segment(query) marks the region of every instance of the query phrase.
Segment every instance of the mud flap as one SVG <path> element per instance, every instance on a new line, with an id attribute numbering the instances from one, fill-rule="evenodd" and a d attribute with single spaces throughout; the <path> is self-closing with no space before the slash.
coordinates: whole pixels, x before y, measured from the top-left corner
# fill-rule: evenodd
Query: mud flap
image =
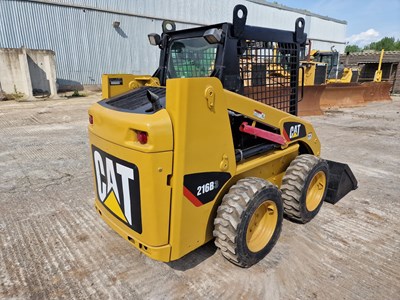
<path id="1" fill-rule="evenodd" d="M 358 183 L 353 173 L 348 165 L 342 163 L 326 160 L 329 166 L 329 171 L 328 188 L 326 196 L 324 200 L 329 203 L 334 204 L 338 202 L 342 198 L 351 191 L 357 189 Z"/>

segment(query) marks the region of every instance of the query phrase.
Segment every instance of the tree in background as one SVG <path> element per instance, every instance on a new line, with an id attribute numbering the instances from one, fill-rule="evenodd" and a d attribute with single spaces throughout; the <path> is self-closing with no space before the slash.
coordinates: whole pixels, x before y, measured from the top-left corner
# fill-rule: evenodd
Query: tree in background
<path id="1" fill-rule="evenodd" d="M 381 51 L 381 49 L 385 49 L 385 51 L 393 51 L 400 50 L 400 41 L 398 38 L 396 41 L 394 37 L 385 37 L 380 40 L 376 42 L 373 42 L 368 45 L 366 45 L 363 49 L 356 45 L 347 45 L 345 49 L 345 53 L 350 52 L 350 53 L 355 52 L 359 52 L 365 50 L 370 50 Z"/>
<path id="2" fill-rule="evenodd" d="M 347 45 L 345 49 L 345 53 L 349 52 L 351 53 L 356 52 L 360 52 L 362 50 L 359 46 L 355 45 Z"/>
<path id="3" fill-rule="evenodd" d="M 385 49 L 385 51 L 391 51 L 400 50 L 400 40 L 398 40 L 396 41 L 394 37 L 385 37 L 379 41 L 371 43 L 365 47 L 364 46 L 364 50 L 373 50 L 380 51 L 381 49 Z"/>

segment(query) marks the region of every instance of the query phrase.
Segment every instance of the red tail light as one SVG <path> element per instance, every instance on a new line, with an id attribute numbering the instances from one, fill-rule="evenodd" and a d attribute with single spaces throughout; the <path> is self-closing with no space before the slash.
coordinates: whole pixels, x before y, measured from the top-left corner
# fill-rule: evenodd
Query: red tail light
<path id="1" fill-rule="evenodd" d="M 89 122 L 92 126 L 93 124 L 93 116 L 91 115 L 89 115 Z"/>
<path id="2" fill-rule="evenodd" d="M 148 136 L 147 132 L 139 131 L 135 132 L 137 133 L 137 140 L 142 144 L 146 144 L 148 140 Z"/>

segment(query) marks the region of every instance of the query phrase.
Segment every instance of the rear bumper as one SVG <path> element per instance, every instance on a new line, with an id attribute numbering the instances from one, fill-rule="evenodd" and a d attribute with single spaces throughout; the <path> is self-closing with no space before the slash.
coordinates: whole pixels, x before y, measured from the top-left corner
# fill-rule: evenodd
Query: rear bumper
<path id="1" fill-rule="evenodd" d="M 122 237 L 131 243 L 135 247 L 140 251 L 148 256 L 153 259 L 165 262 L 169 262 L 170 260 L 171 247 L 168 243 L 167 245 L 154 247 L 155 246 L 150 246 L 137 239 L 138 238 L 133 238 L 134 231 L 129 228 L 125 225 L 116 219 L 103 205 L 100 201 L 96 199 L 95 204 L 96 210 L 104 221 L 115 231 Z"/>

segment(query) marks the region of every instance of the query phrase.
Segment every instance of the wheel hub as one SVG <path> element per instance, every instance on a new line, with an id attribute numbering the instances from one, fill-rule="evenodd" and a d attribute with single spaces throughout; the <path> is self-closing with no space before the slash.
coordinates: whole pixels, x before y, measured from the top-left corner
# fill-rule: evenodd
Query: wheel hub
<path id="1" fill-rule="evenodd" d="M 310 182 L 307 192 L 306 197 L 306 207 L 308 211 L 312 211 L 316 209 L 322 200 L 325 191 L 326 185 L 326 176 L 324 172 L 322 171 L 318 171 L 320 172 L 316 173 Z"/>
<path id="2" fill-rule="evenodd" d="M 246 241 L 248 249 L 253 252 L 257 252 L 263 249 L 270 240 L 275 230 L 277 224 L 278 216 L 278 211 L 275 203 L 271 200 L 267 200 L 260 205 L 256 210 L 253 215 L 248 225 L 246 236 Z"/>

